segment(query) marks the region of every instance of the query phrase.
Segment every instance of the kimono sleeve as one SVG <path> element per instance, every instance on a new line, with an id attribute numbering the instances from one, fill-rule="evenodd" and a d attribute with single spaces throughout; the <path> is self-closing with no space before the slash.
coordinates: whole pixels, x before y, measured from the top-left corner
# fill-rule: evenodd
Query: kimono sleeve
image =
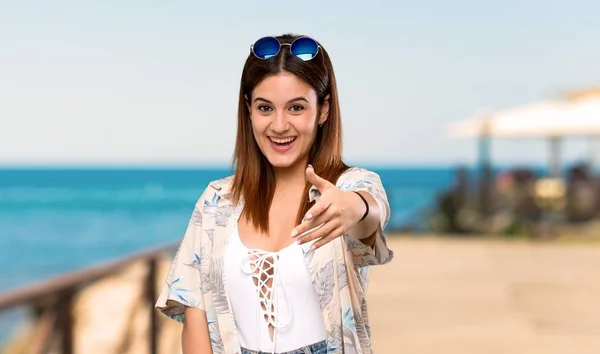
<path id="1" fill-rule="evenodd" d="M 201 267 L 203 260 L 201 248 L 202 228 L 202 197 L 196 204 L 186 229 L 185 233 L 174 258 L 165 283 L 160 293 L 155 307 L 162 313 L 175 320 L 183 323 L 184 319 L 185 307 L 193 307 L 205 311 L 202 293 L 202 284 Z"/>
<path id="2" fill-rule="evenodd" d="M 376 231 L 376 238 L 374 246 L 370 247 L 360 241 L 347 235 L 345 236 L 348 247 L 354 260 L 355 266 L 365 266 L 386 264 L 392 260 L 393 256 L 393 251 L 388 248 L 384 234 L 384 230 L 390 219 L 390 207 L 387 196 L 379 175 L 372 171 L 360 168 L 353 168 L 343 176 L 341 185 L 343 190 L 360 192 L 361 191 L 367 192 L 373 197 L 377 204 L 380 212 L 380 221 Z"/>

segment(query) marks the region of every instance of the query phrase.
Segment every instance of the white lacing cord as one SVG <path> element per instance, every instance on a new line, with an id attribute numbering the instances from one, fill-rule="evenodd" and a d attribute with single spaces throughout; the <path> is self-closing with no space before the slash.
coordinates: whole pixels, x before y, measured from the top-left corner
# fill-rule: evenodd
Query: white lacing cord
<path id="1" fill-rule="evenodd" d="M 261 250 L 251 249 L 248 257 L 244 260 L 249 262 L 250 267 L 244 267 L 245 261 L 242 262 L 242 270 L 245 274 L 250 275 L 255 279 L 257 284 L 255 284 L 260 307 L 262 311 L 262 316 L 257 315 L 257 328 L 260 328 L 259 317 L 266 317 L 268 328 L 273 325 L 272 354 L 275 354 L 275 346 L 277 333 L 277 329 L 285 328 L 291 323 L 292 313 L 291 303 L 286 290 L 282 283 L 284 294 L 290 315 L 287 323 L 283 324 L 278 322 L 278 308 L 275 295 L 276 281 L 281 279 L 277 276 L 280 273 L 278 265 L 279 256 L 277 252 L 269 252 Z M 273 274 L 268 273 L 273 268 Z M 271 279 L 271 286 L 267 285 Z"/>

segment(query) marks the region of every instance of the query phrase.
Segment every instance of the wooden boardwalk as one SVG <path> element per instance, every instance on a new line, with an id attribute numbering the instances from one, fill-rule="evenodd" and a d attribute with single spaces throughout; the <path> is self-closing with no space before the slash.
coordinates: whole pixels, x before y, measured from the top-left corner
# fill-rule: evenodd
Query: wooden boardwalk
<path id="1" fill-rule="evenodd" d="M 376 353 L 411 354 L 509 354 L 600 354 L 600 245 L 575 245 L 555 243 L 538 244 L 500 241 L 428 238 L 391 238 L 390 243 L 397 257 L 390 265 L 374 269 L 369 290 L 369 308 Z"/>

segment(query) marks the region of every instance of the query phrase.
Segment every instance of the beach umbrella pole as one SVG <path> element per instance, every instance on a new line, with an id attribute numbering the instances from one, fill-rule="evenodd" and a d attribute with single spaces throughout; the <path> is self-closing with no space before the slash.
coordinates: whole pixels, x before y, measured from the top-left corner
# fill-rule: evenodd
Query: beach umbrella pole
<path id="1" fill-rule="evenodd" d="M 478 140 L 479 180 L 479 207 L 481 215 L 488 215 L 490 210 L 491 198 L 492 175 L 491 158 L 491 137 L 489 131 L 489 123 L 486 121 Z"/>
<path id="2" fill-rule="evenodd" d="M 549 137 L 550 159 L 549 174 L 551 178 L 557 178 L 561 176 L 560 150 L 561 146 L 561 139 L 556 136 Z"/>

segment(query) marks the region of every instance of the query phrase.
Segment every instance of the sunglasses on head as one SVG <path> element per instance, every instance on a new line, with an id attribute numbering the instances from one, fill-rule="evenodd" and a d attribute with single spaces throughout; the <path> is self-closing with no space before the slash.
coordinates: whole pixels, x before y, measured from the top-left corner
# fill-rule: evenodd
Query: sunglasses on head
<path id="1" fill-rule="evenodd" d="M 275 37 L 268 36 L 258 39 L 251 47 L 251 51 L 257 58 L 265 60 L 275 56 L 281 51 L 281 46 L 285 45 L 290 46 L 290 53 L 303 61 L 307 61 L 313 59 L 317 54 L 319 50 L 319 46 L 317 42 L 311 38 L 307 37 L 301 37 L 297 38 L 291 43 L 282 43 Z"/>

